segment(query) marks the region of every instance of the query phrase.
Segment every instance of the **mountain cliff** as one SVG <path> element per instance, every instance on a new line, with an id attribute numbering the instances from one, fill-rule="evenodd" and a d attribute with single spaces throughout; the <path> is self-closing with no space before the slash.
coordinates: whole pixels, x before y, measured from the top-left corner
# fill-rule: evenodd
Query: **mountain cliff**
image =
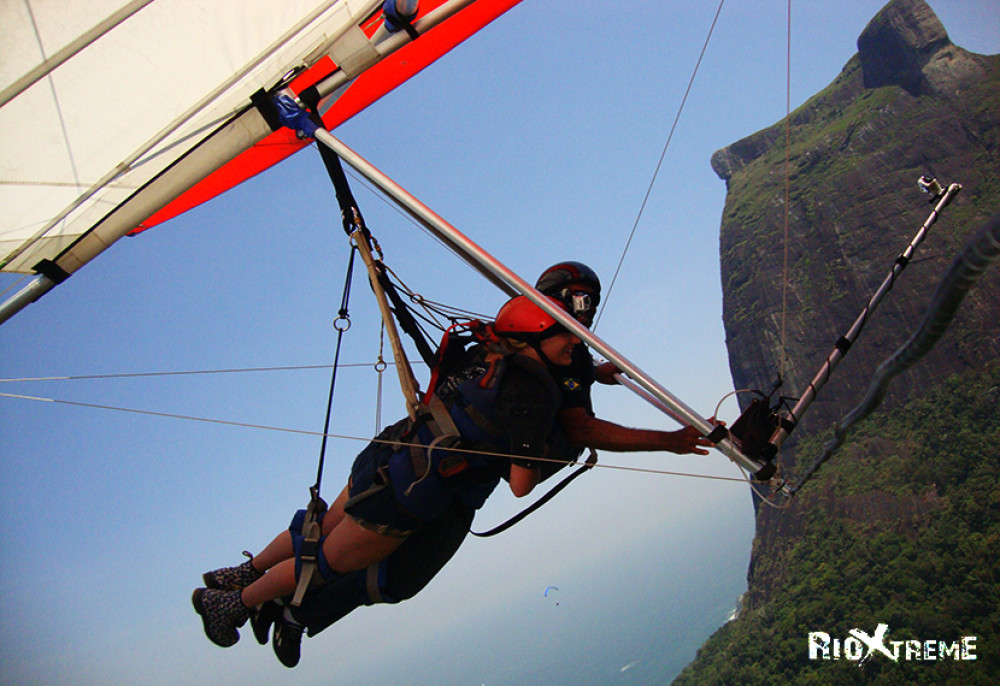
<path id="1" fill-rule="evenodd" d="M 893 0 L 874 17 L 858 39 L 858 50 L 833 82 L 782 121 L 714 153 L 710 163 L 728 187 L 720 238 L 724 325 L 735 388 L 770 391 L 781 374 L 780 394 L 794 396 L 805 388 L 839 337 L 846 332 L 932 209 L 916 182 L 924 174 L 962 187 L 781 453 L 782 471 L 792 478 L 818 454 L 832 424 L 860 401 L 879 362 L 899 347 L 918 324 L 943 273 L 970 233 L 1000 206 L 1000 56 L 976 55 L 953 45 L 935 13 L 921 0 Z M 1000 671 L 998 599 L 1000 576 L 1000 447 L 1000 267 L 981 277 L 938 346 L 894 384 L 879 415 L 846 444 L 785 509 L 760 506 L 743 613 L 714 636 L 675 683 L 771 683 L 779 674 L 789 683 L 933 683 L 945 673 L 963 685 Z M 810 660 L 806 634 L 819 630 L 846 640 L 853 629 L 873 634 L 881 623 L 900 640 L 952 640 L 951 634 L 980 636 L 979 661 L 950 661 L 946 670 L 912 669 L 880 652 L 865 662 Z M 934 589 L 934 598 L 963 598 L 931 612 L 912 589 Z M 971 539 L 943 544 L 942 519 Z M 933 573 L 918 563 L 924 554 L 940 568 L 940 584 L 927 586 Z M 880 580 L 876 572 L 893 555 L 905 556 Z M 966 583 L 951 567 L 974 575 L 973 594 Z M 969 611 L 976 598 L 992 608 L 984 613 Z"/>

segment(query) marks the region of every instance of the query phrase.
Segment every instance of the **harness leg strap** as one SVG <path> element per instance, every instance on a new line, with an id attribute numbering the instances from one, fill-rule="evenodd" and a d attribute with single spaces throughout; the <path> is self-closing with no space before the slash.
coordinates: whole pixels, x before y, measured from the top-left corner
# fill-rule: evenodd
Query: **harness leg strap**
<path id="1" fill-rule="evenodd" d="M 327 537 L 322 535 L 320 523 L 306 510 L 299 510 L 294 517 L 290 526 L 295 557 L 295 572 L 297 584 L 291 603 L 295 607 L 299 607 L 306 592 L 311 585 L 319 585 L 333 581 L 339 576 L 330 566 L 323 553 L 323 544 Z"/>

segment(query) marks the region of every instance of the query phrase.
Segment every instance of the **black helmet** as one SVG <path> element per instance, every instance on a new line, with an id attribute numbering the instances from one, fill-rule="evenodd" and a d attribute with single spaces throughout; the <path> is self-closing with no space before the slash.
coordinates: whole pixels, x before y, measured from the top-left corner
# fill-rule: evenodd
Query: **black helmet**
<path id="1" fill-rule="evenodd" d="M 589 324 L 600 301 L 601 286 L 600 281 L 595 272 L 585 264 L 574 261 L 566 261 L 555 264 L 543 271 L 536 283 L 536 288 L 543 293 L 559 299 L 573 316 Z M 586 286 L 589 291 L 574 291 L 573 286 Z"/>

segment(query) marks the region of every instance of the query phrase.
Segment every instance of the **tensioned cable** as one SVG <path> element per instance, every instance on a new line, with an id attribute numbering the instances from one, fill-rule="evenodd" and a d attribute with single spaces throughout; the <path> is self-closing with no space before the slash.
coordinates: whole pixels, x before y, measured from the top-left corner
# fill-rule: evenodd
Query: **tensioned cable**
<path id="1" fill-rule="evenodd" d="M 264 367 L 234 368 L 199 370 L 188 370 L 156 372 L 113 373 L 103 374 L 8 378 L 0 379 L 0 383 L 54 381 L 75 380 L 92 380 L 179 376 L 192 375 L 206 375 L 265 372 L 313 370 L 328 370 L 334 368 L 332 364 L 315 365 L 276 366 Z M 367 362 L 365 363 L 338 363 L 338 368 L 363 367 L 373 367 L 378 362 Z M 391 365 L 395 362 L 385 362 Z"/>
<path id="2" fill-rule="evenodd" d="M 650 182 L 648 186 L 632 228 L 610 284 L 603 294 L 600 309 L 591 328 L 596 330 L 600 318 L 607 304 L 610 294 L 614 287 L 650 196 L 657 177 L 674 134 L 703 58 L 724 4 L 725 0 L 720 0 L 719 4 L 686 89 Z"/>
<path id="3" fill-rule="evenodd" d="M 791 124 L 790 120 L 791 102 L 790 86 L 791 66 L 791 0 L 787 0 L 786 39 L 786 127 L 784 179 L 785 184 L 784 195 L 783 246 L 782 293 L 782 302 L 780 322 L 780 348 L 779 379 L 783 379 L 785 375 L 786 355 L 786 332 L 789 277 L 789 235 L 790 213 L 790 170 Z"/>
<path id="4" fill-rule="evenodd" d="M 373 438 L 323 432 L 210 418 L 100 404 L 16 394 L 0 393 L 0 397 L 40 402 L 45 402 L 71 406 L 122 412 L 133 414 L 246 428 L 336 439 L 381 443 L 405 446 L 427 447 L 419 444 L 410 444 Z M 620 465 L 595 464 L 595 466 L 607 469 L 672 476 L 678 476 L 703 479 L 744 483 L 744 479 L 720 476 L 695 474 Z M 498 457 L 519 457 L 508 454 L 449 447 L 449 451 L 486 455 Z M 558 462 L 563 463 L 566 461 L 547 458 L 532 458 L 541 461 Z"/>

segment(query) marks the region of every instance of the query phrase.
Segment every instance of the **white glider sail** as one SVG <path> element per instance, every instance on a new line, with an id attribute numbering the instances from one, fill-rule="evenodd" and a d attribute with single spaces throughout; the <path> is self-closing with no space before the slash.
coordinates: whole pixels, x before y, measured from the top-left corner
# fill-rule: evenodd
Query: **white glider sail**
<path id="1" fill-rule="evenodd" d="M 415 25 L 427 34 L 384 44 L 400 50 L 389 56 L 369 39 L 382 24 L 382 0 L 214 0 L 98 1 L 68 4 L 57 0 L 27 0 L 0 3 L 4 39 L 0 47 L 0 270 L 43 275 L 0 312 L 1 322 L 95 257 L 122 236 L 151 227 L 223 191 L 280 160 L 305 145 L 287 131 L 272 132 L 249 99 L 255 92 L 286 86 L 295 94 L 334 73 L 343 85 L 323 116 L 327 128 L 335 127 L 488 23 L 519 0 L 422 0 Z"/>
<path id="2" fill-rule="evenodd" d="M 539 295 L 532 287 L 327 133 L 473 34 L 520 0 L 419 0 L 353 0 L 130 0 L 99 0 L 68 4 L 60 0 L 14 0 L 0 4 L 0 21 L 5 33 L 0 55 L 0 270 L 37 275 L 33 281 L 0 305 L 0 324 L 81 268 L 123 236 L 148 229 L 228 189 L 307 145 L 291 128 L 280 128 L 272 95 L 280 93 L 310 103 L 322 113 L 321 139 L 504 291 L 525 293 L 619 368 L 676 417 L 704 432 L 723 453 L 755 473 L 763 466 L 745 457 L 722 429 L 705 420 L 585 328 Z"/>

